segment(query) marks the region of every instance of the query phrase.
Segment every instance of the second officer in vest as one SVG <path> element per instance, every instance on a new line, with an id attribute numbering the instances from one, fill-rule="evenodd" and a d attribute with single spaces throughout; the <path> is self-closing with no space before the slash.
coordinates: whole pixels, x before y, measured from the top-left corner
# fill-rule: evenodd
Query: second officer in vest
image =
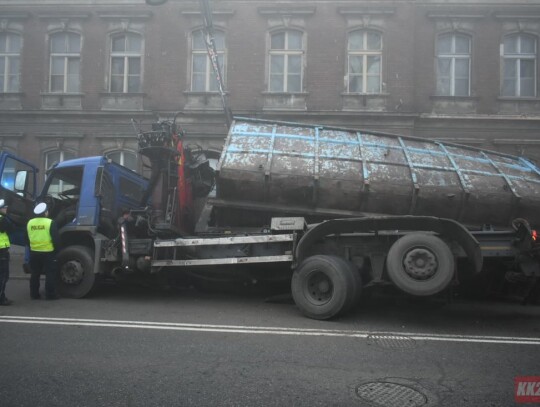
<path id="1" fill-rule="evenodd" d="M 27 233 L 30 250 L 30 267 L 31 271 L 30 286 L 30 295 L 32 299 L 39 299 L 40 275 L 44 273 L 46 277 L 45 286 L 45 298 L 49 300 L 57 299 L 56 286 L 56 278 L 58 266 L 56 256 L 56 252 L 59 247 L 59 237 L 57 228 L 55 223 L 52 219 L 48 218 L 48 209 L 46 203 L 38 203 L 34 209 L 36 217 L 30 220 L 27 225 Z"/>

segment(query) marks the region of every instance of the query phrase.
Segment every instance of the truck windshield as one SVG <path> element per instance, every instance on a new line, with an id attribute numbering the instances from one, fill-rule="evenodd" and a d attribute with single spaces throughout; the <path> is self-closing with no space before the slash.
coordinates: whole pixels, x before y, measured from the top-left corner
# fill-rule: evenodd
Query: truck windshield
<path id="1" fill-rule="evenodd" d="M 83 167 L 70 167 L 68 168 L 63 168 L 55 170 L 50 177 L 47 189 L 45 194 L 59 199 L 68 198 L 74 198 L 79 196 L 82 182 L 83 171 Z"/>

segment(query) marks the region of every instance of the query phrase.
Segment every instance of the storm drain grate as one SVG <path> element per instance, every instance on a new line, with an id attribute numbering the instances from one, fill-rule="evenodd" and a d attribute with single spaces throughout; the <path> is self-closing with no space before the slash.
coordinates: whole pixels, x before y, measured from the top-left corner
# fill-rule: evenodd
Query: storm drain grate
<path id="1" fill-rule="evenodd" d="M 374 344 L 380 346 L 384 348 L 401 349 L 407 349 L 416 347 L 416 342 L 412 339 L 406 336 L 397 335 L 379 334 L 372 334 L 368 336 L 368 343 Z"/>
<path id="2" fill-rule="evenodd" d="M 426 396 L 420 392 L 410 387 L 399 384 L 388 382 L 370 382 L 359 386 L 356 390 L 357 395 L 362 399 L 386 407 L 410 407 L 425 406 L 428 400 Z"/>

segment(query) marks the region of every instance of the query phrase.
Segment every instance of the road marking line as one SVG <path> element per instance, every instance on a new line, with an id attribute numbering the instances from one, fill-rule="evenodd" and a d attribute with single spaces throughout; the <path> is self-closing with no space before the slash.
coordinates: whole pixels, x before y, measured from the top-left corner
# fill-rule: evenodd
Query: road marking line
<path id="1" fill-rule="evenodd" d="M 58 318 L 30 317 L 21 316 L 0 316 L 0 322 L 9 323 L 72 326 L 127 328 L 204 332 L 262 334 L 305 336 L 319 336 L 353 338 L 365 339 L 374 335 L 384 335 L 399 340 L 418 340 L 452 342 L 479 343 L 540 345 L 540 338 L 528 337 L 487 336 L 467 335 L 436 334 L 424 333 L 365 331 L 347 330 L 335 330 L 300 328 L 270 327 L 200 324 L 158 322 L 90 319 Z"/>

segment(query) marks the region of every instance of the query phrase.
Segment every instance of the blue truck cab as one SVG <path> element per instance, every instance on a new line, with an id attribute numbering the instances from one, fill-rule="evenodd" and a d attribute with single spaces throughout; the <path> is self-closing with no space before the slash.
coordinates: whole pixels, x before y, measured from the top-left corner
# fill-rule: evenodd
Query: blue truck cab
<path id="1" fill-rule="evenodd" d="M 137 208 L 142 205 L 141 200 L 148 184 L 145 178 L 130 170 L 103 157 L 98 156 L 73 159 L 58 163 L 49 171 L 47 179 L 38 201 L 46 202 L 50 208 L 50 215 L 57 223 L 62 235 L 70 235 L 79 232 L 87 232 L 92 235 L 98 232 L 112 239 L 116 231 L 114 226 L 116 220 L 121 214 L 123 210 Z"/>
<path id="2" fill-rule="evenodd" d="M 49 170 L 45 184 L 41 193 L 37 198 L 36 202 L 46 202 L 49 207 L 49 215 L 57 223 L 61 241 L 61 249 L 58 254 L 59 272 L 59 290 L 62 295 L 68 297 L 80 297 L 86 295 L 94 285 L 95 275 L 110 272 L 109 266 L 118 260 L 117 246 L 119 231 L 116 220 L 126 211 L 146 206 L 142 202 L 149 181 L 140 175 L 102 156 L 72 159 L 58 163 Z"/>

